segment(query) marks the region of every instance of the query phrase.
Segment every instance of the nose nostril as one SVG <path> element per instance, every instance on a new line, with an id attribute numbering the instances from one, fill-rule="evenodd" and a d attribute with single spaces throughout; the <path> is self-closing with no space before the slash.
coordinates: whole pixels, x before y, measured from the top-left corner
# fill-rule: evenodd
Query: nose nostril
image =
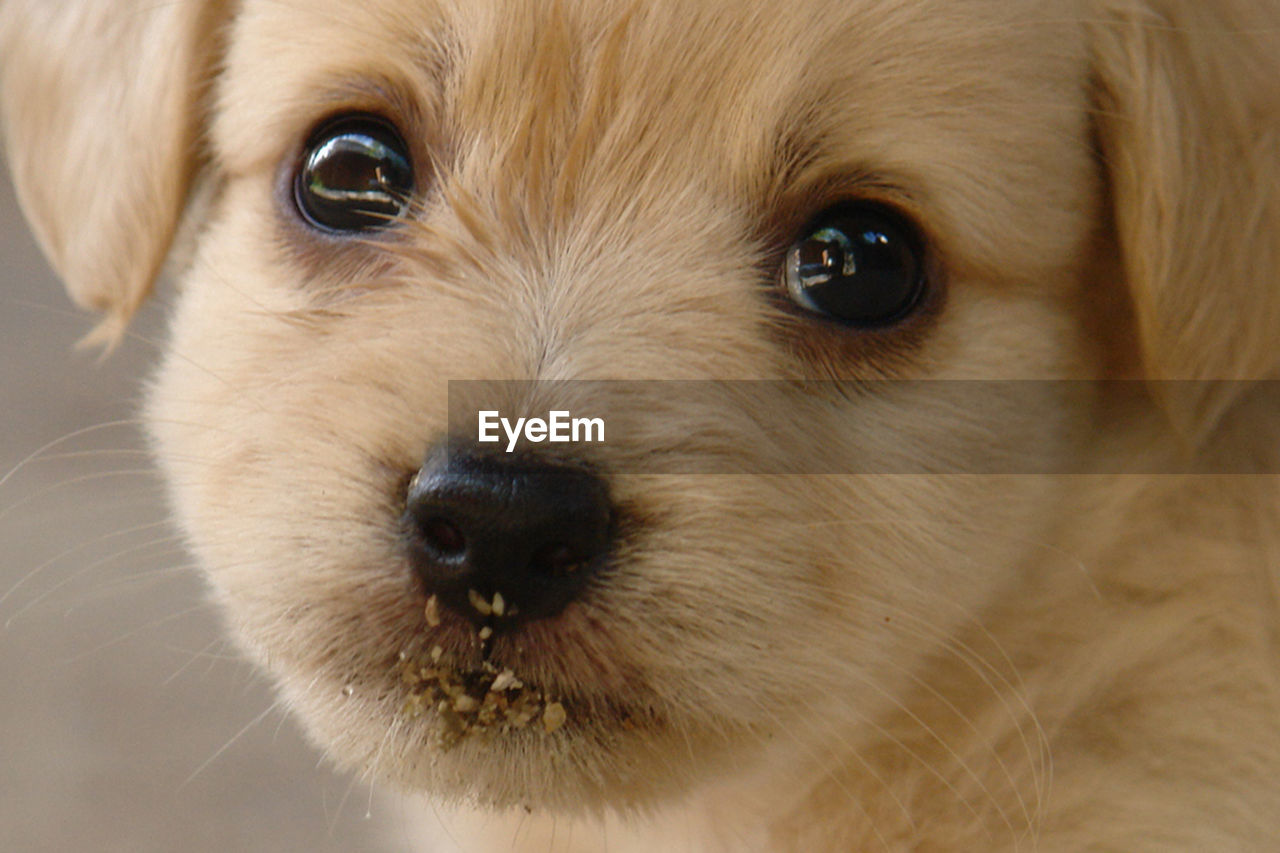
<path id="1" fill-rule="evenodd" d="M 446 558 L 456 558 L 461 556 L 466 552 L 467 540 L 462 531 L 452 522 L 443 518 L 436 517 L 426 520 L 421 526 L 421 534 L 425 544 L 440 556 Z"/>
<path id="2" fill-rule="evenodd" d="M 492 615 L 472 599 L 487 603 L 501 592 L 501 603 L 495 613 L 509 626 L 518 611 L 520 623 L 554 616 L 584 592 L 609 555 L 613 533 L 613 513 L 606 482 L 591 470 L 534 458 L 509 459 L 441 451 L 430 454 L 407 488 L 401 520 L 404 545 L 414 573 L 428 596 L 438 596 L 439 604 L 474 622 Z"/>
<path id="3" fill-rule="evenodd" d="M 531 557 L 529 567 L 536 574 L 552 577 L 565 577 L 573 574 L 579 570 L 585 561 L 579 556 L 578 552 L 569 545 L 564 543 L 553 543 L 538 549 Z"/>

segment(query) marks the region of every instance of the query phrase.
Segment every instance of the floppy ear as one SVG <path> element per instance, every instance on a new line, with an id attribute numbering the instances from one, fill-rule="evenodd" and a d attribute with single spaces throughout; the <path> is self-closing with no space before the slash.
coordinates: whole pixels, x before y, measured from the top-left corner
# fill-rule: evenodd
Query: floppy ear
<path id="1" fill-rule="evenodd" d="M 1111 190 L 1119 242 L 1137 319 L 1139 346 L 1149 379 L 1248 380 L 1274 376 L 1280 361 L 1280 4 L 1237 0 L 1099 0 L 1093 3 L 1088 26 L 1097 85 L 1097 129 Z M 1153 383 L 1176 427 L 1192 439 L 1206 436 L 1245 383 L 1206 381 L 1194 383 Z"/>
<path id="2" fill-rule="evenodd" d="M 5 0 L 0 6 L 0 109 L 7 155 L 21 204 L 44 251 L 77 303 L 107 314 L 94 337 L 109 344 L 118 338 L 157 277 L 172 240 L 195 166 L 200 113 L 225 5 L 221 0 Z"/>

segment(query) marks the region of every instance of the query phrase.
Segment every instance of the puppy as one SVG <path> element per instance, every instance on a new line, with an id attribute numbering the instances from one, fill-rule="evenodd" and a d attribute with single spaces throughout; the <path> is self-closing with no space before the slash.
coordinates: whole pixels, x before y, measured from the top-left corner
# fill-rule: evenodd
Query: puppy
<path id="1" fill-rule="evenodd" d="M 1276 401 L 1266 393 L 1280 354 L 1280 8 L 1263 0 L 829 0 L 617 3 L 612 0 L 371 0 L 367 2 L 10 0 L 0 13 L 5 136 L 10 164 L 31 225 L 78 303 L 105 314 L 94 340 L 115 341 L 166 265 L 178 290 L 169 351 L 153 382 L 146 414 L 176 515 L 242 646 L 269 673 L 314 740 L 336 763 L 457 810 L 434 843 L 459 849 L 920 850 L 1266 850 L 1280 833 L 1276 576 L 1280 555 Z M 518 412 L 605 412 L 606 443 L 487 445 L 455 421 Z M 1035 389 L 1035 401 L 969 394 L 984 387 Z M 486 396 L 449 380 L 520 380 Z"/>

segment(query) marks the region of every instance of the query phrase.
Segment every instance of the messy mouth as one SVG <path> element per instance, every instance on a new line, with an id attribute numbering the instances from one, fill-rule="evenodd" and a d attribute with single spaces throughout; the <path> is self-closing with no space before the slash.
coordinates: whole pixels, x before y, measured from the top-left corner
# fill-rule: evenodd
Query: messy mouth
<path id="1" fill-rule="evenodd" d="M 564 704 L 516 675 L 516 671 L 490 661 L 493 632 L 489 625 L 476 626 L 476 641 L 480 649 L 480 665 L 461 665 L 445 655 L 443 646 L 434 646 L 425 654 L 398 653 L 399 676 L 409 692 L 400 712 L 410 720 L 432 715 L 435 726 L 433 741 L 437 749 L 449 749 L 463 739 L 506 734 L 532 727 L 548 735 L 556 733 L 568 719 Z M 434 595 L 426 600 L 425 615 L 429 629 L 440 626 L 439 604 Z M 485 610 L 502 616 L 502 597 L 495 595 L 492 602 L 485 601 Z"/>
<path id="2" fill-rule="evenodd" d="M 536 727 L 549 736 L 561 728 L 567 720 L 565 706 L 535 687 L 525 683 L 509 668 L 500 668 L 486 660 L 477 668 L 464 669 L 445 663 L 442 647 L 437 645 L 423 658 L 415 658 L 404 653 L 400 655 L 401 679 L 410 692 L 401 713 L 412 720 L 433 712 L 435 721 L 434 744 L 439 749 L 448 749 L 467 737 L 490 736 Z"/>
<path id="3" fill-rule="evenodd" d="M 420 720 L 430 726 L 430 743 L 443 752 L 468 739 L 488 740 L 521 732 L 547 737 L 584 727 L 598 730 L 631 731 L 660 727 L 662 717 L 651 697 L 646 701 L 627 701 L 610 691 L 577 696 L 562 694 L 514 669 L 493 654 L 493 629 L 487 624 L 472 626 L 474 642 L 471 648 L 480 654 L 456 654 L 458 644 L 442 635 L 441 643 L 400 652 L 394 664 L 406 697 L 400 707 L 401 716 L 409 720 Z M 431 629 L 441 626 L 434 595 L 426 603 L 427 624 Z"/>
<path id="4" fill-rule="evenodd" d="M 443 646 L 434 644 L 425 655 L 401 652 L 398 658 L 401 681 L 410 692 L 400 712 L 411 720 L 433 713 L 435 722 L 434 745 L 440 749 L 448 749 L 467 737 L 504 734 L 538 725 L 545 734 L 551 735 L 565 725 L 567 715 L 564 704 L 518 677 L 511 668 L 498 666 L 489 659 L 493 628 L 483 625 L 476 628 L 476 637 L 481 653 L 480 665 L 462 666 L 446 657 Z M 426 602 L 425 615 L 428 626 L 434 628 L 441 625 L 437 597 L 433 595 Z M 502 613 L 501 595 L 495 595 L 492 602 L 485 601 L 486 611 Z"/>

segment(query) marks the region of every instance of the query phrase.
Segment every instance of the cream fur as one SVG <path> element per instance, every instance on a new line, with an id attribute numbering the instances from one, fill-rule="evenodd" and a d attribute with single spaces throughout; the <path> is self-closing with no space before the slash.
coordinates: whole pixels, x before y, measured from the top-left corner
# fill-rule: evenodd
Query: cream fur
<path id="1" fill-rule="evenodd" d="M 715 850 L 1263 850 L 1280 837 L 1276 575 L 1280 568 L 1280 492 L 1275 475 L 1213 476 L 1215 470 L 1280 471 L 1276 402 L 1250 384 L 1276 375 L 1280 316 L 1280 9 L 1264 0 L 836 0 L 675 2 L 410 0 L 184 0 L 9 0 L 0 10 L 5 140 L 18 188 L 38 236 L 78 302 L 107 312 L 112 336 L 150 290 L 185 208 L 192 251 L 173 264 L 180 296 L 147 412 L 176 513 L 245 650 L 269 671 L 315 740 L 336 762 L 456 809 L 433 843 L 460 849 Z M 1078 400 L 1053 412 L 971 411 L 900 389 L 837 404 L 799 394 L 766 441 L 740 442 L 761 406 L 725 399 L 729 428 L 716 429 L 708 414 L 641 398 L 619 404 L 617 415 L 650 424 L 653 445 L 610 447 L 617 464 L 664 446 L 677 459 L 709 454 L 754 466 L 773 458 L 974 458 L 996 434 L 1007 457 L 1051 459 L 1114 473 L 1099 476 L 615 477 L 614 497 L 642 509 L 646 526 L 610 581 L 552 622 L 530 626 L 521 676 L 575 699 L 576 716 L 561 733 L 431 749 L 427 721 L 406 720 L 394 653 L 434 642 L 396 538 L 404 481 L 442 431 L 448 378 L 1101 378 L 1236 379 L 1194 396 Z M 804 217 L 850 194 L 880 197 L 909 211 L 931 237 L 946 285 L 936 318 L 904 331 L 837 333 L 785 317 L 763 297 L 762 270 Z M 415 216 L 390 239 L 347 244 L 309 234 L 280 190 L 308 132 L 321 118 L 351 108 L 390 114 L 431 170 Z M 1136 475 L 1187 458 L 1197 475 Z M 183 203 L 197 183 L 206 204 Z"/>

